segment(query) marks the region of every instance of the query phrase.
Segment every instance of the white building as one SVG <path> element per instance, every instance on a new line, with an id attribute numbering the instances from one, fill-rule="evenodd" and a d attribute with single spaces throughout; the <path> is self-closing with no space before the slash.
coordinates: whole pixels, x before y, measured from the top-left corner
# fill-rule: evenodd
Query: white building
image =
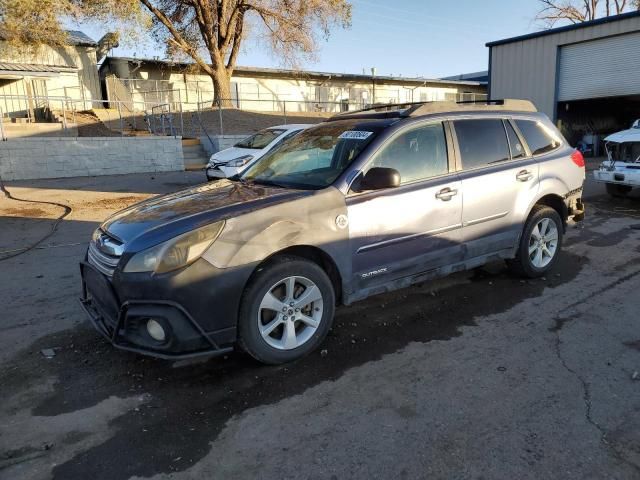
<path id="1" fill-rule="evenodd" d="M 484 99 L 486 95 L 486 83 L 479 81 L 449 80 L 332 73 L 249 67 L 236 67 L 231 80 L 231 99 L 236 107 L 247 110 L 266 111 L 319 111 L 336 112 L 359 108 L 374 103 L 392 103 L 454 99 Z M 114 57 L 107 57 L 100 68 L 100 76 L 104 82 L 108 99 L 128 102 L 137 109 L 149 102 L 182 104 L 184 109 L 197 109 L 199 104 L 210 106 L 214 96 L 211 79 L 192 64 L 178 63 L 161 60 Z"/>
<path id="2" fill-rule="evenodd" d="M 64 47 L 41 46 L 33 50 L 18 51 L 5 47 L 0 49 L 0 108 L 4 117 L 33 119 L 38 120 L 50 114 L 49 109 L 61 110 L 74 107 L 79 110 L 92 108 L 91 100 L 101 98 L 96 55 L 97 43 L 80 31 L 69 31 L 69 44 Z M 61 98 L 68 99 L 62 102 Z"/>

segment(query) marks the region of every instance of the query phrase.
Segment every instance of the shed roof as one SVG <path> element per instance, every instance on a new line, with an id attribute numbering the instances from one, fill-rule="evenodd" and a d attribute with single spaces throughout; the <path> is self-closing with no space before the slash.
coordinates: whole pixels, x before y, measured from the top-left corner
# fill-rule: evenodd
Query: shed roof
<path id="1" fill-rule="evenodd" d="M 23 73 L 32 74 L 61 73 L 61 72 L 76 71 L 75 67 L 39 64 L 21 63 L 0 62 L 0 74 L 25 74 Z"/>
<path id="2" fill-rule="evenodd" d="M 68 44 L 76 46 L 97 46 L 97 42 L 96 42 L 83 32 L 78 30 L 67 30 L 68 40 Z"/>
<path id="3" fill-rule="evenodd" d="M 504 39 L 490 42 L 486 44 L 487 47 L 491 47 L 516 42 L 523 41 L 544 36 L 557 34 L 569 31 L 592 27 L 603 24 L 615 22 L 636 17 L 640 17 L 640 10 L 617 15 L 610 16 L 575 24 L 554 28 L 519 36 Z"/>
<path id="4" fill-rule="evenodd" d="M 74 46 L 84 46 L 95 47 L 99 44 L 96 42 L 83 32 L 78 30 L 64 30 L 67 34 L 67 44 Z M 0 31 L 0 39 L 6 39 L 6 31 Z"/>
<path id="5" fill-rule="evenodd" d="M 312 71 L 307 71 L 272 68 L 237 66 L 234 70 L 234 75 L 244 76 L 255 75 L 269 76 L 274 77 L 280 76 L 298 78 L 310 78 L 326 80 L 340 80 L 356 82 L 372 82 L 372 76 L 365 74 L 339 73 Z M 396 82 L 414 85 L 429 84 L 478 86 L 485 87 L 487 82 L 457 80 L 437 79 L 418 77 L 408 77 L 375 75 L 376 82 Z M 107 57 L 103 63 L 101 68 L 105 67 L 111 62 L 127 62 L 139 64 L 147 63 L 159 65 L 167 67 L 186 68 L 198 67 L 193 63 L 187 62 L 176 62 L 169 60 L 152 59 L 125 57 Z"/>

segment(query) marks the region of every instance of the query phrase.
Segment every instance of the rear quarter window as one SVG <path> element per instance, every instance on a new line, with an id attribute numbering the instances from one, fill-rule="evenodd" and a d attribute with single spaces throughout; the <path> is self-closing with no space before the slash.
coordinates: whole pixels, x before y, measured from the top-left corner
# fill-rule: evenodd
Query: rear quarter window
<path id="1" fill-rule="evenodd" d="M 514 120 L 520 130 L 525 140 L 528 145 L 532 155 L 537 155 L 546 153 L 554 150 L 560 146 L 560 141 L 551 130 L 544 126 L 541 122 L 530 120 Z"/>

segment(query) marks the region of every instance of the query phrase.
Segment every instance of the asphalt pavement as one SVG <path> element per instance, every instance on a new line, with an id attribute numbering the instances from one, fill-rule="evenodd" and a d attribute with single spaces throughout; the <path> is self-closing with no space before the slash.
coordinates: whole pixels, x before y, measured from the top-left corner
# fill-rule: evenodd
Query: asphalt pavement
<path id="1" fill-rule="evenodd" d="M 338 310 L 333 329 L 321 350 L 296 363 L 274 367 L 262 366 L 239 352 L 220 358 L 175 362 L 152 359 L 112 349 L 88 324 L 76 300 L 80 293 L 78 265 L 92 231 L 107 214 L 137 200 L 201 182 L 201 172 L 11 183 L 7 186 L 18 197 L 59 201 L 74 208 L 47 242 L 0 264 L 0 394 L 0 479 L 287 479 L 640 479 L 640 216 L 640 194 L 627 199 L 611 199 L 591 180 L 586 184 L 587 219 L 569 227 L 561 260 L 550 274 L 539 280 L 524 280 L 509 274 L 501 263 L 369 299 Z M 29 245 L 50 229 L 59 210 L 0 199 L 0 257 Z"/>

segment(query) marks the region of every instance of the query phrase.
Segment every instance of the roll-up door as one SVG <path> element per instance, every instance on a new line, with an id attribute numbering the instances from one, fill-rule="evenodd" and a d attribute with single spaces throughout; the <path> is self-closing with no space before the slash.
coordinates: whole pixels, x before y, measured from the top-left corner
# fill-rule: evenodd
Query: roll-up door
<path id="1" fill-rule="evenodd" d="M 558 100 L 562 101 L 630 95 L 640 95 L 640 32 L 627 34 L 574 44 L 562 46 L 559 53 L 560 57 L 558 77 Z"/>

